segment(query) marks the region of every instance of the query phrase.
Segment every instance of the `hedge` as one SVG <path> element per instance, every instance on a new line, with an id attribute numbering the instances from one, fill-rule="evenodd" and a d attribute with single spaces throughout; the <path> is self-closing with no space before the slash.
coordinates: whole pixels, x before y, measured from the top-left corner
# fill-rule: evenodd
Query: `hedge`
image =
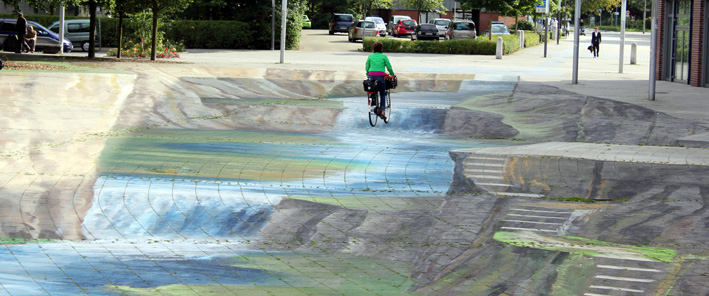
<path id="1" fill-rule="evenodd" d="M 383 51 L 387 52 L 422 53 L 451 54 L 480 55 L 496 55 L 496 48 L 497 36 L 490 40 L 486 37 L 479 37 L 475 39 L 463 39 L 439 41 L 412 41 L 389 38 L 366 38 L 364 42 L 364 51 L 372 51 L 372 44 L 377 41 L 382 42 L 383 46 Z M 514 35 L 499 36 L 503 38 L 503 46 L 504 54 L 507 55 L 520 50 L 518 37 Z M 539 35 L 532 31 L 525 32 L 525 41 L 526 47 L 533 46 L 539 44 Z"/>
<path id="2" fill-rule="evenodd" d="M 270 48 L 270 24 L 247 23 L 236 21 L 209 21 L 175 20 L 165 27 L 165 35 L 167 39 L 172 40 L 183 41 L 186 48 L 219 49 L 263 49 Z M 118 18 L 110 18 L 104 17 L 100 18 L 101 42 L 102 47 L 118 47 Z M 286 47 L 289 49 L 298 48 L 300 40 L 300 19 L 297 24 L 293 21 L 288 21 Z M 59 20 L 59 16 L 49 15 L 25 15 L 26 19 L 36 22 L 46 27 Z M 13 14 L 0 14 L 0 18 L 17 18 Z M 276 35 L 276 47 L 280 45 L 280 30 Z M 72 17 L 68 16 L 64 19 L 84 19 L 87 17 Z M 255 34 L 259 32 L 268 32 L 268 34 Z M 124 30 L 126 30 L 125 25 L 126 19 L 124 19 Z"/>

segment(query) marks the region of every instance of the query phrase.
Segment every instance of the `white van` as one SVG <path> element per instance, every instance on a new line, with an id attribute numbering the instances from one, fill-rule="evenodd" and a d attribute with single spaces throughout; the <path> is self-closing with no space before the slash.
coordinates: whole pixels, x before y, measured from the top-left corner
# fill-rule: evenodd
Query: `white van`
<path id="1" fill-rule="evenodd" d="M 64 30 L 64 37 L 72 42 L 74 48 L 80 48 L 85 52 L 89 50 L 90 19 L 66 19 L 64 22 L 65 29 Z M 57 34 L 59 34 L 59 26 L 60 24 L 58 20 L 52 24 L 48 29 L 52 31 Z M 98 43 L 99 34 L 96 34 L 96 42 Z"/>
<path id="2" fill-rule="evenodd" d="M 403 15 L 393 15 L 390 19 L 389 23 L 388 24 L 387 31 L 389 35 L 394 35 L 393 33 L 393 29 L 396 24 L 397 24 L 399 20 L 407 19 L 411 19 L 411 17 Z"/>

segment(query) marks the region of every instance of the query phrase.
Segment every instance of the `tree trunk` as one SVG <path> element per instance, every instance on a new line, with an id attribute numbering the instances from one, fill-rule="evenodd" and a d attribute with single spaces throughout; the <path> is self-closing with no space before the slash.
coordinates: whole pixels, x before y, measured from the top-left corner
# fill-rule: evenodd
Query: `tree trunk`
<path id="1" fill-rule="evenodd" d="M 151 60 L 154 61 L 156 60 L 157 40 L 157 27 L 158 15 L 159 11 L 158 8 L 158 4 L 156 0 L 153 0 L 152 3 L 153 3 L 152 12 L 152 35 L 151 56 Z"/>
<path id="2" fill-rule="evenodd" d="M 97 3 L 95 0 L 91 0 L 90 2 L 89 0 L 90 20 L 90 28 L 89 43 L 89 47 L 88 58 L 95 58 L 95 42 L 96 38 L 95 34 L 96 26 L 96 15 Z"/>
<path id="3" fill-rule="evenodd" d="M 119 12 L 118 36 L 118 43 L 117 54 L 117 58 L 120 59 L 121 57 L 123 42 L 123 20 L 124 14 Z"/>

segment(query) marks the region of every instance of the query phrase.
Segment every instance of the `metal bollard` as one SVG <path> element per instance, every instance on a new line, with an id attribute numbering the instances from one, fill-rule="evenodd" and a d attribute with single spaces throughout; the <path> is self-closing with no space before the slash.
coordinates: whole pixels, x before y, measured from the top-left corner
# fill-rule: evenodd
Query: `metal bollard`
<path id="1" fill-rule="evenodd" d="M 503 41 L 502 37 L 498 37 L 497 39 L 496 54 L 496 59 L 502 59 L 503 51 Z"/>
<path id="2" fill-rule="evenodd" d="M 638 64 L 637 63 L 637 43 L 635 42 L 633 42 L 631 46 L 630 63 L 632 65 Z"/>
<path id="3" fill-rule="evenodd" d="M 516 35 L 517 35 L 519 39 L 519 43 L 520 49 L 524 49 L 525 48 L 524 35 L 524 31 L 522 30 L 518 30 L 517 32 L 516 30 Z"/>

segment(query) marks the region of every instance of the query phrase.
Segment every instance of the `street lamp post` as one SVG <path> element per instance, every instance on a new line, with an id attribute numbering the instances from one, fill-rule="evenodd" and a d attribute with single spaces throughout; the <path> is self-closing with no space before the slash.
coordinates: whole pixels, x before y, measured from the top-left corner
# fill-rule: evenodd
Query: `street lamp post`
<path id="1" fill-rule="evenodd" d="M 282 0 L 282 22 L 281 26 L 280 55 L 280 63 L 283 64 L 284 62 L 285 56 L 286 38 L 286 34 L 287 12 L 287 0 Z"/>

